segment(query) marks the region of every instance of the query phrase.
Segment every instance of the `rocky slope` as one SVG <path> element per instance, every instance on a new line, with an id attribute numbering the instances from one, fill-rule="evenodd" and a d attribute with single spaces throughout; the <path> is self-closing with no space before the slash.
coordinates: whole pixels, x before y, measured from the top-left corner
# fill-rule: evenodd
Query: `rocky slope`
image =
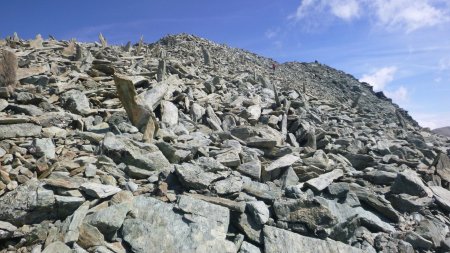
<path id="1" fill-rule="evenodd" d="M 445 136 L 450 137 L 450 125 L 449 127 L 444 127 L 435 129 L 432 131 L 436 134 L 439 134 Z"/>
<path id="2" fill-rule="evenodd" d="M 72 41 L 43 40 L 40 36 L 30 42 L 16 36 L 1 41 L 0 88 L 0 252 L 246 252 L 448 252 L 450 248 L 449 224 L 450 198 L 450 141 L 420 128 L 410 116 L 381 93 L 374 93 L 368 84 L 360 83 L 351 76 L 318 63 L 289 63 L 281 64 L 245 51 L 217 44 L 191 35 L 181 34 L 164 38 L 153 44 L 140 43 L 123 46 L 109 46 L 102 35 L 99 43 L 79 43 Z"/>

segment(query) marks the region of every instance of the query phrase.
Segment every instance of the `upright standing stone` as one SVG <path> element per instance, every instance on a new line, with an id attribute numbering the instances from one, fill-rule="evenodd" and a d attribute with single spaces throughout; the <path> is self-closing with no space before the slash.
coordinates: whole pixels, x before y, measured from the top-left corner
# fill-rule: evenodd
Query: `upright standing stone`
<path id="1" fill-rule="evenodd" d="M 101 32 L 99 35 L 99 39 L 101 44 L 103 48 L 108 46 L 107 41 L 102 34 Z"/>
<path id="2" fill-rule="evenodd" d="M 7 50 L 3 50 L 0 55 L 0 97 L 8 97 L 13 90 L 17 81 L 17 74 L 16 74 L 18 66 L 18 61 L 16 55 L 12 52 Z"/>
<path id="3" fill-rule="evenodd" d="M 132 80 L 125 76 L 115 75 L 114 79 L 118 94 L 120 100 L 125 109 L 130 120 L 134 126 L 136 126 L 143 135 L 144 140 L 148 141 L 152 140 L 154 135 L 158 129 L 158 127 L 155 116 L 151 108 L 148 108 L 144 102 L 138 97 Z"/>
<path id="4" fill-rule="evenodd" d="M 211 65 L 210 53 L 209 52 L 205 47 L 202 47 L 202 51 L 204 60 L 204 64 L 207 65 Z"/>
<path id="5" fill-rule="evenodd" d="M 157 73 L 157 81 L 159 82 L 163 81 L 165 76 L 166 70 L 166 63 L 164 59 L 163 59 L 159 60 L 159 61 Z"/>

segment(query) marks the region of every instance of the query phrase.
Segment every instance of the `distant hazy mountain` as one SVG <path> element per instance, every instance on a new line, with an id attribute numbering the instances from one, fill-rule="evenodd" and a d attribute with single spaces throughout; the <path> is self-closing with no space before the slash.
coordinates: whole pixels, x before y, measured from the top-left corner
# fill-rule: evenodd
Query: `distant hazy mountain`
<path id="1" fill-rule="evenodd" d="M 450 126 L 445 127 L 439 128 L 432 130 L 432 131 L 437 134 L 442 134 L 440 135 L 449 136 L 450 138 Z"/>

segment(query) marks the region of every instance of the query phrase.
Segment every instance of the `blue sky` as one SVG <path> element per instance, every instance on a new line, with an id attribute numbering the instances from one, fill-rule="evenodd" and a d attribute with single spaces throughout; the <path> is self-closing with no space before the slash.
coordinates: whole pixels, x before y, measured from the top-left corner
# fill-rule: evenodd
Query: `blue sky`
<path id="1" fill-rule="evenodd" d="M 265 0 L 240 0 L 218 1 L 209 0 L 135 1 L 88 1 L 84 0 L 70 1 L 58 1 L 54 0 L 30 1 L 7 1 L 3 3 L 0 18 L 0 36 L 5 37 L 16 31 L 23 38 L 33 38 L 38 32 L 45 37 L 50 34 L 59 39 L 75 38 L 79 41 L 93 41 L 98 39 L 98 33 L 102 32 L 111 44 L 124 44 L 129 40 L 136 41 L 143 35 L 145 41 L 152 42 L 167 34 L 186 32 L 235 47 L 246 49 L 281 62 L 290 61 L 318 61 L 344 71 L 372 84 L 376 90 L 382 90 L 398 104 L 409 111 L 422 126 L 435 127 L 450 126 L 450 0 L 285 0 L 281 1 Z"/>

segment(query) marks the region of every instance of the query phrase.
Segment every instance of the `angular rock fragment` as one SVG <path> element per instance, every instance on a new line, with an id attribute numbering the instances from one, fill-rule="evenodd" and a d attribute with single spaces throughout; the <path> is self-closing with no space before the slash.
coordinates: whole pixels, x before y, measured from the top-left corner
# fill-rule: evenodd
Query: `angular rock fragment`
<path id="1" fill-rule="evenodd" d="M 0 97 L 8 97 L 14 90 L 17 80 L 17 75 L 18 61 L 16 55 L 12 51 L 6 50 L 2 50 L 0 56 Z"/>
<path id="2" fill-rule="evenodd" d="M 30 123 L 24 123 L 20 124 L 0 124 L 0 139 L 5 139 L 23 137 L 38 137 L 41 133 L 42 128 L 41 126 Z"/>
<path id="3" fill-rule="evenodd" d="M 294 155 L 288 154 L 272 162 L 269 166 L 264 169 L 267 171 L 273 171 L 273 170 L 285 167 L 288 167 L 295 163 L 296 161 L 300 160 L 300 158 Z"/>
<path id="4" fill-rule="evenodd" d="M 138 196 L 133 202 L 133 211 L 136 217 L 125 219 L 122 230 L 124 240 L 128 243 L 134 252 L 146 252 L 151 249 L 157 252 L 235 252 L 234 244 L 232 242 L 225 240 L 229 219 L 229 212 L 226 208 L 211 204 L 185 196 L 181 197 L 178 202 L 178 206 L 181 212 L 175 212 L 174 205 L 165 203 L 155 199 Z"/>
<path id="5" fill-rule="evenodd" d="M 264 248 L 266 253 L 276 253 L 281 252 L 292 253 L 301 252 L 310 253 L 314 252 L 333 253 L 345 252 L 352 253 L 361 253 L 365 251 L 358 249 L 337 241 L 329 240 L 331 239 L 323 240 L 304 236 L 281 229 L 269 226 L 264 226 Z"/>
<path id="6" fill-rule="evenodd" d="M 162 122 L 166 123 L 168 126 L 172 126 L 178 124 L 178 108 L 172 103 L 168 101 L 162 101 L 161 104 Z"/>
<path id="7" fill-rule="evenodd" d="M 342 170 L 338 169 L 337 169 L 327 173 L 319 176 L 319 177 L 312 179 L 308 180 L 305 184 L 310 187 L 316 191 L 322 191 L 327 187 L 335 180 L 343 176 L 344 174 Z"/>
<path id="8" fill-rule="evenodd" d="M 449 211 L 450 211 L 450 191 L 438 186 L 430 186 L 431 191 L 432 190 L 434 198 L 435 198 L 437 202 L 444 210 Z"/>
<path id="9" fill-rule="evenodd" d="M 132 80 L 125 76 L 119 75 L 115 75 L 114 79 L 117 90 L 118 95 L 120 100 L 126 111 L 129 118 L 133 125 L 137 127 L 144 136 L 144 140 L 149 141 L 153 139 L 153 137 L 158 130 L 158 126 L 153 111 L 154 108 L 148 106 L 148 103 L 144 102 L 145 97 L 139 96 L 137 94 Z"/>
<path id="10" fill-rule="evenodd" d="M 135 166 L 139 168 L 151 171 L 161 171 L 170 169 L 171 165 L 161 151 L 159 151 L 158 147 L 152 144 L 137 142 L 122 136 L 116 136 L 111 133 L 107 133 L 104 138 L 102 148 L 104 153 L 118 163 L 123 162 L 128 165 Z"/>
<path id="11" fill-rule="evenodd" d="M 183 165 L 175 165 L 175 170 L 180 180 L 187 188 L 194 189 L 198 190 L 205 189 L 214 181 L 224 176 L 217 173 L 206 171 L 200 167 L 192 164 L 186 163 L 181 164 Z"/>
<path id="12" fill-rule="evenodd" d="M 416 196 L 425 197 L 429 197 L 433 195 L 430 189 L 424 184 L 419 176 L 412 170 L 408 170 L 397 174 L 397 176 L 391 188 L 391 192 L 396 193 L 404 193 Z"/>
<path id="13" fill-rule="evenodd" d="M 80 189 L 86 193 L 88 195 L 95 198 L 105 198 L 115 194 L 120 191 L 121 191 L 121 189 L 117 187 L 109 185 L 105 185 L 96 183 L 85 183 L 80 186 Z"/>
<path id="14" fill-rule="evenodd" d="M 261 164 L 259 160 L 255 160 L 245 163 L 241 164 L 237 169 L 237 171 L 254 179 L 259 180 L 261 176 Z"/>
<path id="15" fill-rule="evenodd" d="M 86 115 L 84 114 L 89 114 L 91 110 L 90 107 L 89 101 L 85 94 L 78 90 L 74 89 L 64 93 L 61 97 L 61 102 L 62 106 L 71 112 L 77 114 Z"/>
<path id="16" fill-rule="evenodd" d="M 42 252 L 43 253 L 72 253 L 72 251 L 67 245 L 62 242 L 58 241 L 57 241 L 48 245 Z"/>
<path id="17" fill-rule="evenodd" d="M 40 139 L 34 139 L 33 142 L 34 151 L 37 156 L 45 156 L 50 159 L 56 158 L 55 157 L 55 146 L 53 142 L 50 138 L 44 138 Z"/>

